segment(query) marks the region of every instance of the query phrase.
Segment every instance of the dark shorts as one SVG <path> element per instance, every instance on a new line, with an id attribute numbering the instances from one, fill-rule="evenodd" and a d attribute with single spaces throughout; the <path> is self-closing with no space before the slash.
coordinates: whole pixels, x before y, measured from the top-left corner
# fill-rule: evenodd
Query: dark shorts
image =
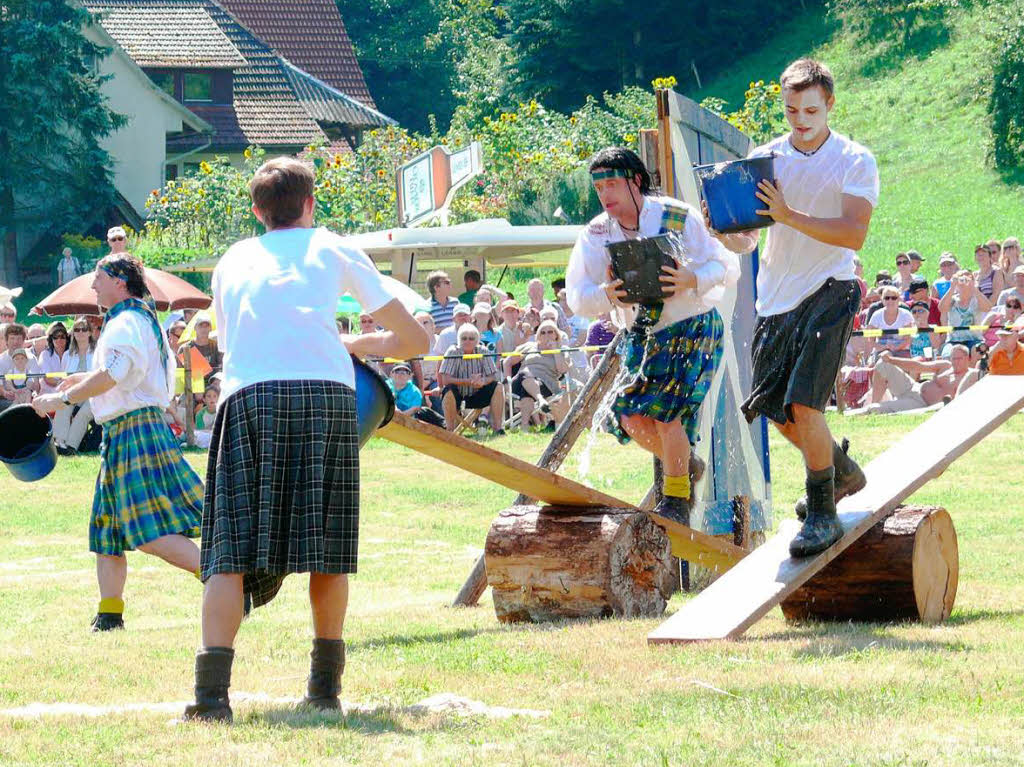
<path id="1" fill-rule="evenodd" d="M 531 394 L 525 390 L 522 384 L 523 375 L 517 375 L 512 379 L 511 388 L 511 392 L 516 396 L 523 398 L 533 398 Z M 549 389 L 546 384 L 538 380 L 539 390 L 542 396 L 546 398 L 551 397 L 553 393 Z"/>
<path id="2" fill-rule="evenodd" d="M 457 407 L 465 406 L 472 409 L 483 409 L 490 406 L 492 396 L 497 386 L 496 382 L 493 381 L 476 390 L 472 394 L 466 395 L 461 393 L 457 385 L 450 385 L 444 388 L 442 392 L 442 399 L 449 391 L 453 394 Z"/>
<path id="3" fill-rule="evenodd" d="M 861 296 L 857 280 L 841 281 L 829 278 L 821 288 L 789 312 L 757 318 L 752 345 L 752 392 L 741 408 L 749 422 L 761 414 L 780 424 L 792 420 L 791 405 L 798 404 L 823 412 L 829 402 L 851 333 Z"/>
<path id="4" fill-rule="evenodd" d="M 355 573 L 357 565 L 359 504 L 359 456 L 355 396 L 352 389 L 335 381 L 264 381 L 234 392 L 218 409 L 209 452 L 202 526 L 201 579 L 220 573 L 245 573 L 245 588 L 256 607 L 274 598 L 286 574 L 305 572 L 332 574 Z"/>

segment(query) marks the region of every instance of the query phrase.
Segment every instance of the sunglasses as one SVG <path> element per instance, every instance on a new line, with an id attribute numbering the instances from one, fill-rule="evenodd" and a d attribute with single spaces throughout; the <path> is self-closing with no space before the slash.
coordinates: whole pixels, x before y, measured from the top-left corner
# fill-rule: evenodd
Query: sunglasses
<path id="1" fill-rule="evenodd" d="M 87 333 L 91 330 L 87 327 L 76 327 L 72 329 L 75 332 L 83 332 Z"/>
<path id="2" fill-rule="evenodd" d="M 55 333 L 50 337 L 53 339 L 68 339 L 68 335 L 64 333 Z"/>
<path id="3" fill-rule="evenodd" d="M 883 297 L 883 301 L 899 301 L 898 297 L 891 296 Z"/>
<path id="4" fill-rule="evenodd" d="M 919 309 L 921 308 L 912 310 L 913 315 L 914 314 L 928 314 L 928 310 L 926 309 Z"/>
<path id="5" fill-rule="evenodd" d="M 911 262 L 908 260 L 900 260 L 895 262 L 897 266 L 907 265 Z"/>
<path id="6" fill-rule="evenodd" d="M 1022 309 L 1022 304 L 1018 303 L 1010 303 L 1008 302 L 1005 304 L 1006 308 L 1021 309 Z"/>
<path id="7" fill-rule="evenodd" d="M 112 237 L 108 238 L 108 242 L 111 242 L 124 241 L 126 238 L 122 236 L 114 236 L 116 237 Z"/>

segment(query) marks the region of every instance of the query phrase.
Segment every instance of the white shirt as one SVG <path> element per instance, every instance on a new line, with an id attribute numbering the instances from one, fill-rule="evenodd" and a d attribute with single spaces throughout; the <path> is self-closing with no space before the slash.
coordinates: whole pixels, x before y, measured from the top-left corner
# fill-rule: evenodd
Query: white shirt
<path id="1" fill-rule="evenodd" d="M 46 348 L 40 355 L 37 361 L 38 372 L 43 373 L 57 373 L 66 371 L 66 363 L 70 356 L 68 349 L 60 356 Z M 40 393 L 51 393 L 57 391 L 57 386 L 51 386 L 44 378 L 40 383 Z"/>
<path id="2" fill-rule="evenodd" d="M 219 347 L 224 352 L 220 405 L 241 388 L 267 380 L 329 380 L 355 387 L 353 363 L 339 337 L 335 320 L 338 298 L 349 291 L 369 314 L 393 300 L 374 265 L 365 253 L 347 244 L 343 238 L 323 228 L 274 230 L 260 237 L 243 240 L 230 247 L 216 267 L 212 281 Z"/>
<path id="3" fill-rule="evenodd" d="M 833 131 L 823 145 L 811 156 L 804 155 L 793 147 L 787 134 L 753 150 L 750 157 L 763 156 L 775 151 L 774 172 L 788 206 L 815 218 L 839 218 L 842 214 L 842 195 L 850 195 L 865 199 L 875 207 L 879 197 L 879 179 L 875 158 L 868 149 Z M 828 279 L 854 280 L 854 250 L 820 242 L 784 224 L 776 223 L 768 228 L 757 279 L 757 313 L 764 317 L 789 311 L 818 290 Z"/>
<path id="4" fill-rule="evenodd" d="M 687 209 L 686 221 L 682 231 L 685 253 L 683 264 L 692 270 L 697 280 L 697 288 L 678 292 L 665 300 L 661 318 L 653 330 L 657 331 L 679 321 L 708 311 L 720 301 L 726 287 L 736 283 L 740 273 L 738 257 L 710 235 L 705 226 L 701 213 L 686 203 L 666 197 L 645 196 L 639 219 L 638 234 L 644 238 L 660 234 L 665 203 Z M 567 300 L 574 313 L 587 318 L 595 318 L 613 308 L 601 285 L 606 282 L 610 256 L 605 245 L 625 240 L 628 236 L 614 218 L 605 211 L 594 218 L 580 234 L 571 253 L 566 276 Z"/>
<path id="5" fill-rule="evenodd" d="M 93 356 L 93 369 L 105 370 L 116 382 L 114 389 L 90 399 L 93 415 L 97 423 L 103 423 L 126 413 L 146 407 L 164 408 L 169 404 L 174 386 L 175 362 L 164 335 L 163 343 L 168 352 L 166 365 L 162 365 L 157 339 L 150 321 L 137 311 L 125 311 L 106 322 Z"/>
<path id="6" fill-rule="evenodd" d="M 11 359 L 9 351 L 4 351 L 0 356 L 0 375 L 17 372 Z M 26 370 L 27 373 L 39 373 L 36 359 L 30 350 L 28 356 L 28 366 Z"/>

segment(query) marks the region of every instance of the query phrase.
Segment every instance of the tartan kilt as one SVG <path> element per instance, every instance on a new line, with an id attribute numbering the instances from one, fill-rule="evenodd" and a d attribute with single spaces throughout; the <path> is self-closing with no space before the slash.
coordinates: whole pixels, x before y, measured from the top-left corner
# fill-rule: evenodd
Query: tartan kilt
<path id="1" fill-rule="evenodd" d="M 194 537 L 198 536 L 202 513 L 203 487 L 201 480 L 185 459 L 159 408 L 149 407 L 132 411 L 102 424 L 103 437 L 100 449 L 100 462 L 89 529 L 90 551 L 99 554 L 117 556 L 166 535 L 179 534 Z"/>
<path id="2" fill-rule="evenodd" d="M 691 445 L 697 443 L 699 428 L 699 410 L 708 391 L 722 355 L 723 321 L 717 309 L 684 319 L 651 334 L 630 333 L 623 342 L 624 366 L 633 376 L 612 405 L 614 420 L 610 425 L 612 433 L 625 445 L 630 439 L 620 424 L 623 416 L 637 414 L 665 423 L 681 420 Z"/>
<path id="3" fill-rule="evenodd" d="M 356 572 L 358 541 L 359 483 L 358 431 L 354 390 L 338 382 L 311 380 L 291 381 L 279 380 L 256 383 L 237 391 L 218 407 L 209 451 L 201 552 L 201 580 L 222 573 L 244 573 L 244 587 L 256 607 L 273 600 L 287 574 L 305 572 L 336 574 Z"/>

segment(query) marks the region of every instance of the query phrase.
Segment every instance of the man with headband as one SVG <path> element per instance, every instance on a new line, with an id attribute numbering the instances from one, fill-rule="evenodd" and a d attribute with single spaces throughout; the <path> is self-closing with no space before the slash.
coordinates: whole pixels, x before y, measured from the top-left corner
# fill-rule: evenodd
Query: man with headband
<path id="1" fill-rule="evenodd" d="M 723 321 L 715 306 L 728 286 L 739 278 L 738 258 L 710 235 L 699 211 L 676 199 L 653 195 L 648 171 L 635 153 L 622 147 L 610 147 L 597 152 L 590 161 L 591 178 L 604 210 L 585 227 L 572 250 L 566 278 L 568 303 L 575 313 L 594 318 L 625 306 L 623 281 L 613 277 L 607 244 L 677 231 L 683 249 L 675 267 L 662 266 L 664 301 L 639 307 L 636 321 L 625 345 L 624 365 L 633 376 L 614 401 L 612 430 L 623 443 L 630 438 L 662 460 L 664 471 L 663 495 L 654 513 L 688 525 L 692 491 L 691 478 L 699 469 L 690 470 L 691 446 L 698 438 L 698 414 L 722 354 Z"/>
<path id="2" fill-rule="evenodd" d="M 56 392 L 36 397 L 32 405 L 41 416 L 90 400 L 95 420 L 104 427 L 100 463 L 90 523 L 90 550 L 97 555 L 97 574 L 101 597 L 98 613 L 92 623 L 94 632 L 123 628 L 123 592 L 127 574 L 125 551 L 138 549 L 198 576 L 199 550 L 189 538 L 197 536 L 201 521 L 203 486 L 199 478 L 187 463 L 163 416 L 174 386 L 175 363 L 148 296 L 142 263 L 127 253 L 116 253 L 99 260 L 92 286 L 102 307 L 108 307 L 94 357 L 93 372 L 69 375 Z"/>

